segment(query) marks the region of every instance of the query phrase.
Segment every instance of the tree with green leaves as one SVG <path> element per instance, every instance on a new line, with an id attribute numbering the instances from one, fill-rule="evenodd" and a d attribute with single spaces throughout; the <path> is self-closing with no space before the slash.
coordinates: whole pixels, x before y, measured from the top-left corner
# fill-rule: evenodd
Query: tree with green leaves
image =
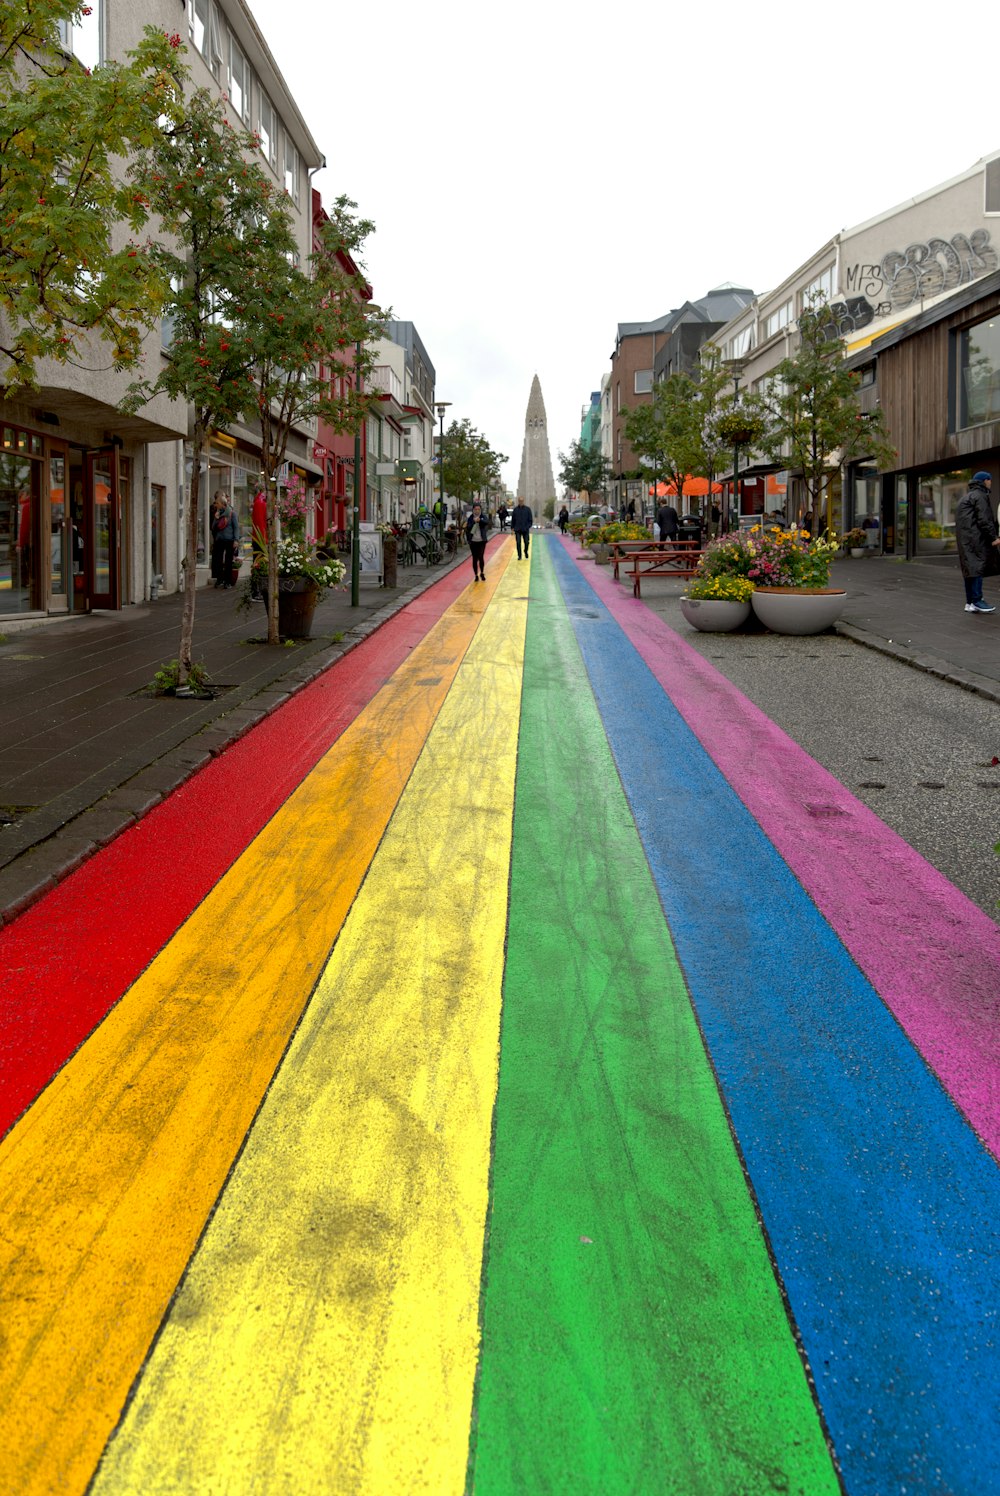
<path id="1" fill-rule="evenodd" d="M 380 335 L 389 312 L 369 309 L 371 294 L 360 255 L 375 224 L 355 216 L 356 203 L 341 195 L 320 225 L 308 272 L 287 260 L 277 237 L 272 244 L 273 263 L 254 297 L 255 326 L 251 370 L 255 394 L 253 411 L 261 430 L 262 472 L 268 505 L 268 643 L 279 643 L 277 608 L 278 589 L 275 474 L 285 459 L 291 430 L 305 421 L 319 416 L 339 433 L 358 429 L 380 394 L 364 387 L 376 359 L 370 340 Z M 333 376 L 350 369 L 350 381 Z"/>
<path id="2" fill-rule="evenodd" d="M 845 368 L 845 342 L 837 335 L 828 306 L 820 300 L 801 313 L 798 322 L 799 344 L 795 354 L 779 363 L 772 373 L 765 394 L 769 428 L 764 442 L 772 457 L 785 463 L 791 472 L 801 474 L 809 508 L 817 518 L 825 512 L 826 529 L 832 529 L 830 482 L 843 464 L 870 456 L 881 470 L 893 468 L 896 457 L 880 407 L 863 414 L 858 399 L 858 375 Z"/>
<path id="3" fill-rule="evenodd" d="M 568 489 L 577 494 L 584 492 L 591 495 L 604 489 L 610 479 L 611 464 L 598 448 L 585 446 L 580 440 L 573 440 L 570 445 L 568 453 L 559 453 L 560 468 L 559 481 Z"/>
<path id="4" fill-rule="evenodd" d="M 159 271 L 171 289 L 167 308 L 171 333 L 169 356 L 155 380 L 135 383 L 127 403 L 134 408 L 160 390 L 191 408 L 192 465 L 187 495 L 187 529 L 178 685 L 184 685 L 190 673 L 195 604 L 202 457 L 213 430 L 224 427 L 258 405 L 253 375 L 273 310 L 271 279 L 280 260 L 288 271 L 296 247 L 287 212 L 275 183 L 257 163 L 256 139 L 228 123 L 219 101 L 200 89 L 188 99 L 182 121 L 163 127 L 155 143 L 130 167 L 130 180 L 146 195 L 164 230 L 151 251 Z"/>
<path id="5" fill-rule="evenodd" d="M 0 10 L 0 397 L 35 388 L 41 358 L 98 366 L 107 355 L 116 369 L 133 367 L 141 355 L 143 334 L 157 323 L 167 290 L 159 263 L 140 236 L 150 217 L 150 200 L 140 185 L 124 176 L 119 162 L 152 145 L 164 122 L 180 118 L 183 70 L 179 60 L 180 38 L 147 27 L 142 42 L 121 62 L 109 62 L 89 71 L 65 51 L 59 28 L 90 12 L 75 0 L 5 0 Z"/>
<path id="6" fill-rule="evenodd" d="M 681 495 L 686 476 L 702 477 L 711 482 L 723 459 L 725 447 L 719 436 L 717 422 L 725 403 L 723 391 L 733 378 L 714 343 L 703 347 L 697 377 L 677 373 L 654 385 L 651 401 L 628 411 L 625 422 L 625 435 L 639 458 L 644 477 L 666 478 Z"/>
<path id="7" fill-rule="evenodd" d="M 460 421 L 453 421 L 444 435 L 443 449 L 439 454 L 443 479 L 443 491 L 471 504 L 473 496 L 499 484 L 500 468 L 508 460 L 505 455 L 494 451 L 486 439 L 472 426 L 468 417 Z"/>

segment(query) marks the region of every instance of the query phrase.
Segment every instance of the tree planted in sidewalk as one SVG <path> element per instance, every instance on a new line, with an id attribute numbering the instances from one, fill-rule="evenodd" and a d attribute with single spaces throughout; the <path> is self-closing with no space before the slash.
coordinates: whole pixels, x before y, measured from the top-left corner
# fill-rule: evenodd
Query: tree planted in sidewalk
<path id="1" fill-rule="evenodd" d="M 485 437 L 474 428 L 468 418 L 452 422 L 444 434 L 444 443 L 437 456 L 441 467 L 444 494 L 450 493 L 461 501 L 471 502 L 474 495 L 499 484 L 500 468 L 508 460 L 505 455 L 494 451 Z"/>
<path id="2" fill-rule="evenodd" d="M 268 527 L 265 539 L 268 571 L 268 643 L 278 644 L 277 471 L 285 461 L 291 430 L 305 421 L 320 417 L 337 432 L 356 431 L 379 398 L 379 391 L 365 388 L 376 358 L 370 341 L 381 333 L 389 312 L 370 308 L 371 294 L 360 253 L 375 224 L 355 215 L 356 203 L 341 195 L 317 226 L 308 272 L 291 263 L 276 241 L 273 263 L 255 295 L 255 327 L 251 368 L 254 390 L 253 415 L 260 425 L 263 481 L 267 500 Z"/>
<path id="3" fill-rule="evenodd" d="M 826 529 L 832 529 L 830 482 L 843 464 L 865 457 L 873 459 L 880 470 L 892 469 L 896 457 L 881 408 L 862 413 L 858 397 L 859 376 L 845 367 L 845 342 L 838 336 L 828 306 L 819 299 L 801 313 L 798 322 L 799 344 L 795 354 L 779 363 L 772 372 L 764 397 L 769 421 L 765 444 L 771 456 L 802 476 L 809 508 L 817 519 L 825 511 Z"/>
<path id="4" fill-rule="evenodd" d="M 733 380 L 715 344 L 705 344 L 697 375 L 675 374 L 654 385 L 650 402 L 627 411 L 624 426 L 625 436 L 640 459 L 643 475 L 648 479 L 658 477 L 673 485 L 678 495 L 682 494 L 684 481 L 689 476 L 706 478 L 710 483 L 719 470 L 726 449 L 717 429 L 718 420 L 726 405 L 724 390 Z"/>
<path id="5" fill-rule="evenodd" d="M 0 17 L 0 396 L 18 395 L 37 386 L 40 359 L 97 367 L 107 357 L 116 370 L 135 366 L 141 354 L 144 334 L 157 322 L 167 289 L 159 266 L 142 234 L 151 213 L 147 194 L 122 172 L 120 160 L 151 146 L 166 121 L 179 117 L 184 70 L 180 62 L 180 39 L 147 26 L 141 43 L 121 61 L 106 62 L 90 71 L 67 51 L 60 31 L 91 14 L 88 6 L 68 0 L 3 0 Z"/>
<path id="6" fill-rule="evenodd" d="M 230 124 L 221 105 L 205 90 L 197 90 L 186 103 L 183 120 L 163 127 L 155 143 L 131 166 L 130 177 L 160 219 L 163 233 L 150 251 L 170 288 L 167 306 L 170 350 L 156 379 L 134 384 L 126 406 L 134 408 L 161 391 L 190 408 L 192 461 L 187 493 L 184 593 L 178 656 L 181 685 L 190 676 L 195 612 L 202 458 L 213 430 L 224 427 L 258 404 L 252 376 L 259 343 L 268 333 L 263 301 L 278 259 L 287 266 L 296 246 L 279 188 L 256 162 L 256 138 Z"/>
<path id="7" fill-rule="evenodd" d="M 611 464 L 598 448 L 585 446 L 580 440 L 573 440 L 570 445 L 568 453 L 558 453 L 560 463 L 559 480 L 566 488 L 577 494 L 584 492 L 591 495 L 604 489 L 610 478 Z"/>

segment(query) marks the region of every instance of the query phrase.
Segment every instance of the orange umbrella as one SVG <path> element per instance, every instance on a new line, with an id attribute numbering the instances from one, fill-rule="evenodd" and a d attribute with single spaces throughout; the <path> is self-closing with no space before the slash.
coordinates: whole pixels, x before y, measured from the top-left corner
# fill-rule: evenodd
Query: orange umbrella
<path id="1" fill-rule="evenodd" d="M 686 497 L 704 497 L 710 492 L 715 493 L 720 493 L 724 490 L 721 483 L 715 482 L 711 484 L 711 491 L 708 480 L 703 477 L 696 477 L 689 474 L 684 480 L 681 493 Z M 675 484 L 669 484 L 665 491 L 670 495 L 676 496 L 677 489 Z"/>
<path id="2" fill-rule="evenodd" d="M 654 491 L 654 485 L 649 486 L 648 492 L 651 497 L 663 497 L 676 491 L 674 488 L 668 486 L 662 482 L 658 481 L 655 485 L 655 494 Z"/>

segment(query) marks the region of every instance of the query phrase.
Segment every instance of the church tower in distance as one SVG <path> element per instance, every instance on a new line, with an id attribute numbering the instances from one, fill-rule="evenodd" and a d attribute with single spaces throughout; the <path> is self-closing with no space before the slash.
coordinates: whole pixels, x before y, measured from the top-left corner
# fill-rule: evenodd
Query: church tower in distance
<path id="1" fill-rule="evenodd" d="M 546 502 L 556 498 L 548 441 L 546 415 L 538 374 L 533 379 L 526 412 L 524 441 L 517 495 L 524 498 L 537 524 L 543 522 Z"/>

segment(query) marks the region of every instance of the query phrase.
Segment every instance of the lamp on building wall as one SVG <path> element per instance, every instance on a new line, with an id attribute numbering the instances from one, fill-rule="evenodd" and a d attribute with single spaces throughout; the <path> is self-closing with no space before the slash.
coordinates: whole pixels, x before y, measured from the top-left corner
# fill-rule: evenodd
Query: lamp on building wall
<path id="1" fill-rule="evenodd" d="M 444 421 L 445 412 L 452 402 L 444 401 L 435 401 L 435 408 L 439 417 L 440 431 L 438 452 L 439 482 L 440 524 L 443 533 L 446 521 L 443 465 Z"/>
<path id="2" fill-rule="evenodd" d="M 360 503 L 361 449 L 363 425 L 367 415 L 361 413 L 356 430 L 354 450 L 351 569 L 351 607 L 358 607 L 360 600 Z M 356 344 L 355 379 L 355 392 L 360 393 L 362 370 L 363 340 L 359 339 Z M 369 302 L 365 309 L 369 316 L 381 315 L 381 308 Z"/>

